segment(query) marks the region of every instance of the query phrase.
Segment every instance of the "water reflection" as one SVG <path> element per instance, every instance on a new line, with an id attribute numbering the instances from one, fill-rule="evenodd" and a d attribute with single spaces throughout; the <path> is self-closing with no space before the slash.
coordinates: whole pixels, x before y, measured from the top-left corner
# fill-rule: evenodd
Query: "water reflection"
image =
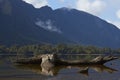
<path id="1" fill-rule="evenodd" d="M 108 67 L 104 65 L 95 65 L 91 66 L 78 66 L 82 69 L 78 72 L 86 76 L 89 76 L 89 72 L 88 71 L 90 68 L 97 72 L 101 73 L 104 72 L 112 73 L 118 71 L 118 70 Z"/>
<path id="2" fill-rule="evenodd" d="M 42 67 L 39 65 L 34 65 L 36 64 L 32 65 L 31 64 L 27 65 L 15 65 L 16 68 L 22 69 L 29 70 L 38 74 L 49 76 L 57 76 L 59 74 L 60 70 L 66 69 L 70 69 L 77 68 L 79 69 L 78 72 L 79 73 L 85 76 L 89 76 L 90 72 L 89 73 L 89 69 L 93 69 L 95 71 L 100 73 L 105 72 L 112 73 L 118 71 L 115 69 L 111 68 L 104 65 L 92 65 L 94 66 L 85 65 L 71 66 L 59 66 L 51 68 L 47 67 Z"/>

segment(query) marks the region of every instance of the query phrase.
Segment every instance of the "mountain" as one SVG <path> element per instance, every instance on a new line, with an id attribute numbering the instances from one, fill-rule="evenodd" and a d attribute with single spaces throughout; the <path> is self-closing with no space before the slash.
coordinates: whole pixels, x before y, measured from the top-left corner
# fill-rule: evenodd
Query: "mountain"
<path id="1" fill-rule="evenodd" d="M 72 40 L 77 42 L 78 43 L 86 45 L 93 45 L 103 47 L 120 47 L 120 30 L 115 26 L 114 25 L 107 22 L 106 21 L 99 18 L 90 14 L 80 11 L 74 9 L 70 10 L 65 8 L 61 9 L 59 9 L 55 10 L 55 13 L 56 17 L 55 15 L 56 26 L 60 27 L 61 31 L 62 29 L 63 35 L 64 35 L 70 39 L 72 39 Z"/>
<path id="2" fill-rule="evenodd" d="M 50 43 L 54 44 L 61 43 L 75 43 L 85 45 L 92 45 L 102 47 L 120 48 L 120 31 L 117 27 L 112 24 L 109 23 L 104 20 L 100 19 L 100 18 L 85 12 L 74 9 L 61 8 L 54 10 L 48 6 L 45 6 L 41 8 L 37 9 L 35 8 L 31 5 L 26 3 L 21 0 L 0 0 L 0 44 L 10 45 L 15 44 L 31 44 Z"/>
<path id="3" fill-rule="evenodd" d="M 35 9 L 33 6 L 26 3 L 20 0 L 4 0 L 1 2 L 0 9 L 0 33 L 1 31 L 0 36 L 0 44 L 10 45 L 17 44 L 34 44 L 47 43 L 51 43 L 55 44 L 60 42 L 61 43 L 71 42 L 68 40 L 60 34 L 56 32 L 52 31 L 49 31 L 44 29 L 40 27 L 35 24 L 35 19 L 38 15 L 40 10 Z M 42 8 L 41 11 L 43 11 Z"/>

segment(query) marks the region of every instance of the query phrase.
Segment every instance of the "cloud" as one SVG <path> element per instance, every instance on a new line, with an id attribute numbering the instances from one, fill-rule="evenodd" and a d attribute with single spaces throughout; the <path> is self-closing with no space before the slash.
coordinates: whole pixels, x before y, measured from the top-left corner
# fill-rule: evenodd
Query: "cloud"
<path id="1" fill-rule="evenodd" d="M 51 20 L 50 19 L 44 22 L 40 20 L 35 23 L 36 25 L 50 31 L 61 33 L 62 33 L 61 30 L 60 30 L 55 26 L 53 24 Z"/>
<path id="2" fill-rule="evenodd" d="M 25 1 L 27 3 L 31 4 L 36 8 L 40 8 L 40 7 L 48 5 L 48 1 L 46 0 L 22 0 Z"/>
<path id="3" fill-rule="evenodd" d="M 119 9 L 116 13 L 117 16 L 120 20 L 120 11 Z"/>
<path id="4" fill-rule="evenodd" d="M 80 10 L 90 13 L 94 15 L 99 15 L 101 12 L 102 14 L 102 12 L 105 8 L 106 7 L 106 3 L 104 1 L 100 0 L 95 0 L 92 2 L 88 0 L 78 0 L 76 4 L 76 8 L 79 10 Z"/>
<path id="5" fill-rule="evenodd" d="M 107 20 L 108 23 L 112 23 L 113 24 L 118 28 L 120 29 L 120 21 L 116 20 L 112 21 L 113 20 L 109 21 L 111 20 Z M 120 19 L 120 11 L 119 9 L 116 13 L 117 18 Z"/>
<path id="6" fill-rule="evenodd" d="M 58 0 L 63 3 L 64 2 L 66 1 L 64 0 Z"/>

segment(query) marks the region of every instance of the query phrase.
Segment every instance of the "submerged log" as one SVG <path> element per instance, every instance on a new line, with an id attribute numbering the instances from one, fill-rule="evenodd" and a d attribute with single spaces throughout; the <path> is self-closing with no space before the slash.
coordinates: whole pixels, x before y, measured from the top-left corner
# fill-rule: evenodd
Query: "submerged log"
<path id="1" fill-rule="evenodd" d="M 112 56 L 108 56 L 104 57 L 100 56 L 97 57 L 92 60 L 86 61 L 80 61 L 82 60 L 76 61 L 63 60 L 57 57 L 59 56 L 55 54 L 45 54 L 43 55 L 39 55 L 41 56 L 34 57 L 27 59 L 19 59 L 15 62 L 17 63 L 24 64 L 41 64 L 41 66 L 49 66 L 54 67 L 52 66 L 66 65 L 97 65 L 95 64 L 99 65 L 100 64 L 101 65 L 109 61 L 114 60 L 119 58 Z"/>

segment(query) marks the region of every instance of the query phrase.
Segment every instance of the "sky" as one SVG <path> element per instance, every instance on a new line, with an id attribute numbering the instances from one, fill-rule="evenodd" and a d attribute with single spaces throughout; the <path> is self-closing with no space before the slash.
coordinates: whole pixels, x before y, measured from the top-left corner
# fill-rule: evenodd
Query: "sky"
<path id="1" fill-rule="evenodd" d="M 30 4 L 31 4 L 36 8 L 40 8 L 47 5 L 51 7 L 53 10 L 58 8 L 65 7 L 69 8 L 70 9 L 75 9 L 84 11 L 99 17 L 105 20 L 110 23 L 114 24 L 115 25 L 120 29 L 120 0 L 22 0 L 24 1 Z"/>

